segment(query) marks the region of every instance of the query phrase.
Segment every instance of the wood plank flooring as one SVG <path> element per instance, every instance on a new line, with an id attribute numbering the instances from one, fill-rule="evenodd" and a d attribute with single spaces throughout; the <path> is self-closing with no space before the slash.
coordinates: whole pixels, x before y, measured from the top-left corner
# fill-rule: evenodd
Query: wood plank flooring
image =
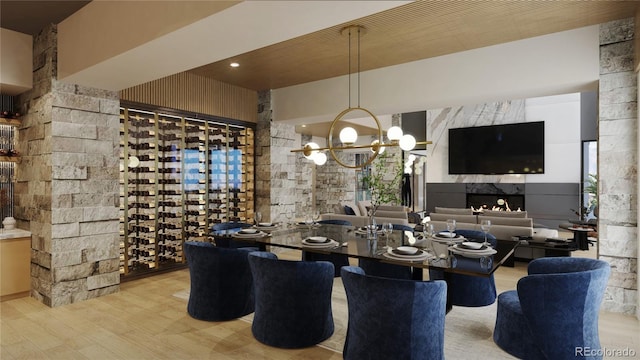
<path id="1" fill-rule="evenodd" d="M 15 359 L 342 359 L 342 354 L 318 346 L 297 350 L 276 349 L 257 342 L 251 334 L 251 323 L 240 320 L 212 323 L 191 319 L 186 312 L 186 301 L 171 295 L 188 288 L 189 278 L 188 269 L 123 283 L 119 293 L 57 308 L 50 308 L 29 297 L 0 302 L 0 358 L 4 360 Z M 636 356 L 640 356 L 640 325 L 635 317 L 603 312 L 600 317 L 600 335 L 603 344 L 620 349 L 629 348 L 635 350 Z M 514 288 L 517 281 L 526 272 L 526 264 L 517 263 L 515 268 L 501 268 L 496 274 L 496 281 L 499 291 Z M 279 256 L 295 258 L 298 254 L 290 253 Z"/>

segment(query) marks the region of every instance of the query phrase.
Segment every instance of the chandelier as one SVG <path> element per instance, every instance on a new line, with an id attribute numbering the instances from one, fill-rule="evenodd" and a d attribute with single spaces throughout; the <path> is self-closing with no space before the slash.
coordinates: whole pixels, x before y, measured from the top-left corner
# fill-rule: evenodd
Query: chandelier
<path id="1" fill-rule="evenodd" d="M 337 163 L 344 167 L 355 169 L 362 168 L 370 164 L 378 155 L 383 153 L 386 147 L 399 147 L 405 151 L 410 151 L 417 145 L 431 144 L 431 141 L 419 142 L 410 134 L 404 134 L 401 128 L 397 126 L 390 127 L 386 132 L 388 141 L 384 143 L 382 127 L 379 120 L 371 111 L 360 106 L 360 37 L 366 33 L 365 27 L 361 25 L 350 25 L 341 29 L 340 34 L 348 36 L 349 56 L 348 87 L 349 95 L 347 108 L 338 114 L 332 122 L 328 131 L 326 147 L 320 147 L 317 143 L 309 142 L 301 149 L 292 150 L 292 152 L 302 152 L 306 159 L 313 160 L 316 165 L 324 165 L 327 160 L 327 151 Z M 374 122 L 377 130 L 377 138 L 369 144 L 361 145 L 356 145 L 358 134 L 354 128 L 349 126 L 343 128 L 338 135 L 342 146 L 333 146 L 334 132 L 339 122 L 349 113 L 362 112 Z M 343 163 L 335 151 L 369 149 L 373 153 L 366 162 L 354 165 Z M 357 36 L 357 50 L 356 54 L 357 68 L 356 72 L 357 78 L 357 105 L 352 107 L 351 98 L 351 80 L 352 76 L 351 69 L 351 45 L 353 35 Z"/>

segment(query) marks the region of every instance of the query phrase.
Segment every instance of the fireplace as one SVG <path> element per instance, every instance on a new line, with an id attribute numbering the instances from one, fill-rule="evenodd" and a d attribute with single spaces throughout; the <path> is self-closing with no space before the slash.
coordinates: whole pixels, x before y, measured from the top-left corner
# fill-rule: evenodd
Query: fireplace
<path id="1" fill-rule="evenodd" d="M 497 200 L 501 199 L 505 200 L 512 211 L 521 210 L 525 211 L 525 199 L 524 195 L 516 194 L 493 194 L 471 193 L 466 193 L 466 207 L 468 208 L 472 207 L 476 209 L 482 207 L 491 209 L 495 206 L 500 207 Z"/>

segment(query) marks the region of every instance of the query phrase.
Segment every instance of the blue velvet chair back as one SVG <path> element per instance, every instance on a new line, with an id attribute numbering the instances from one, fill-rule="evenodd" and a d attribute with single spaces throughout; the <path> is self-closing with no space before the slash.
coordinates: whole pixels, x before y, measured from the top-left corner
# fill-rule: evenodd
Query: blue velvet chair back
<path id="1" fill-rule="evenodd" d="M 352 226 L 352 224 L 350 221 L 337 219 L 328 219 L 326 220 L 320 220 L 319 219 L 318 224 L 326 224 L 337 225 L 348 226 Z"/>
<path id="2" fill-rule="evenodd" d="M 444 281 L 415 281 L 384 278 L 367 275 L 360 267 L 343 267 L 341 275 L 346 292 L 348 305 L 348 326 L 343 355 L 344 359 L 385 359 L 444 359 L 444 336 L 446 295 L 447 287 Z"/>
<path id="3" fill-rule="evenodd" d="M 316 253 L 303 250 L 302 253 L 302 261 L 327 261 L 331 262 L 334 266 L 334 277 L 340 277 L 340 268 L 344 266 L 349 266 L 348 256 L 343 254 L 330 254 Z M 344 226 L 352 226 L 352 223 L 346 220 L 332 219 L 322 220 L 318 221 L 319 224 L 335 225 Z"/>
<path id="4" fill-rule="evenodd" d="M 610 266 L 607 262 L 588 258 L 551 257 L 535 259 L 529 263 L 527 275 L 519 280 L 516 290 L 504 292 L 499 297 L 494 340 L 502 349 L 515 356 L 523 358 L 564 359 L 575 358 L 577 349 L 592 349 L 591 355 L 579 358 L 602 359 L 597 354 L 600 347 L 598 331 L 598 317 L 610 272 Z"/>
<path id="5" fill-rule="evenodd" d="M 409 231 L 413 233 L 414 229 L 414 228 L 408 225 L 400 224 L 392 224 L 393 228 L 393 230 Z"/>
<path id="6" fill-rule="evenodd" d="M 450 273 L 446 274 L 441 270 L 430 268 L 429 272 L 431 280 L 446 279 L 448 286 L 448 291 L 449 303 L 452 305 L 470 307 L 476 307 L 487 306 L 494 303 L 497 297 L 497 294 L 494 275 L 492 274 L 488 277 L 483 277 Z M 484 234 L 482 231 L 468 230 L 456 230 L 456 233 L 471 241 L 478 242 L 484 242 Z M 480 260 L 476 259 L 470 259 L 459 256 L 455 261 L 462 267 L 472 267 L 476 266 L 480 269 Z M 487 236 L 487 241 L 495 248 L 497 244 L 497 239 L 490 232 Z"/>
<path id="7" fill-rule="evenodd" d="M 268 345 L 281 348 L 299 348 L 311 346 L 323 341 L 330 337 L 334 331 L 334 326 L 331 301 L 333 283 L 334 267 L 330 262 L 312 262 L 279 260 L 275 254 L 264 252 L 252 252 L 248 258 L 254 278 L 256 301 L 254 319 L 252 325 L 252 333 L 257 340 Z"/>
<path id="8" fill-rule="evenodd" d="M 212 230 L 216 245 L 216 246 L 228 248 L 256 247 L 255 242 L 240 241 L 236 241 L 225 235 L 225 236 L 216 235 L 215 232 L 217 231 L 230 230 L 239 230 L 252 227 L 252 224 L 241 222 L 227 222 L 225 223 L 217 223 L 212 226 Z"/>
<path id="9" fill-rule="evenodd" d="M 374 276 L 391 278 L 396 279 L 405 279 L 407 280 L 412 279 L 412 268 L 407 266 L 391 264 L 369 259 L 362 258 L 358 260 L 358 265 L 364 270 L 366 274 Z M 407 231 L 414 232 L 413 228 L 407 225 L 401 224 L 392 224 L 395 231 Z"/>
<path id="10" fill-rule="evenodd" d="M 190 273 L 190 292 L 187 309 L 189 315 L 197 319 L 211 321 L 221 321 L 239 318 L 254 311 L 254 290 L 252 276 L 248 261 L 248 255 L 251 249 L 228 249 L 216 247 L 209 243 L 203 242 L 185 242 L 184 249 Z"/>

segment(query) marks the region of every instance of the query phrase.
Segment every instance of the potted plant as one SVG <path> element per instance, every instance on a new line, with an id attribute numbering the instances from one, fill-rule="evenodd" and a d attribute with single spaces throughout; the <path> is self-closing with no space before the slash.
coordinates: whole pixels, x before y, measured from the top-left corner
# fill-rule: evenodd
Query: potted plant
<path id="1" fill-rule="evenodd" d="M 369 189 L 371 196 L 371 207 L 368 214 L 371 219 L 381 204 L 397 204 L 400 200 L 400 184 L 403 173 L 402 163 L 400 159 L 395 159 L 387 152 L 378 155 L 376 159 L 372 162 L 372 168 L 362 179 L 364 188 Z"/>

